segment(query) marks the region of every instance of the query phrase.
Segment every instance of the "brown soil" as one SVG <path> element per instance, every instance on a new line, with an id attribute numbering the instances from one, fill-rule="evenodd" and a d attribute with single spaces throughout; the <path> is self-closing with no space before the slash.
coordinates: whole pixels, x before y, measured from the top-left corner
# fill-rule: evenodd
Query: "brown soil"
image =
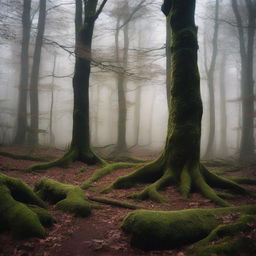
<path id="1" fill-rule="evenodd" d="M 45 256 L 49 255 L 60 256 L 108 256 L 112 255 L 116 256 L 157 255 L 176 255 L 180 256 L 184 255 L 186 248 L 181 248 L 177 250 L 156 251 L 146 252 L 130 247 L 129 242 L 129 236 L 123 233 L 120 228 L 121 221 L 131 210 L 106 205 L 101 209 L 94 209 L 91 216 L 87 218 L 76 218 L 69 214 L 65 214 L 55 210 L 49 204 L 49 210 L 56 218 L 58 222 L 52 228 L 48 229 L 48 235 L 46 239 L 41 239 L 33 238 L 23 241 L 17 240 L 13 240 L 9 233 L 7 232 L 0 235 L 0 256 L 30 256 L 34 255 L 39 256 Z M 19 178 L 33 187 L 34 183 L 42 177 L 47 177 L 52 178 L 64 183 L 79 185 L 87 178 L 91 175 L 98 166 L 88 166 L 85 171 L 80 171 L 84 164 L 80 162 L 76 162 L 67 168 L 53 168 L 43 173 L 27 173 L 23 171 L 35 161 L 16 160 L 6 157 L 0 156 L 0 169 L 3 173 L 13 177 Z M 138 187 L 126 190 L 121 189 L 112 191 L 104 196 L 111 199 L 116 199 L 135 204 L 144 209 L 165 210 L 175 210 L 200 207 L 205 208 L 216 207 L 213 203 L 196 193 L 192 194 L 191 198 L 187 199 L 183 199 L 174 187 L 169 187 L 162 193 L 171 200 L 168 203 L 160 204 L 149 201 L 137 202 L 126 198 L 128 194 L 141 190 L 144 186 L 136 186 Z M 85 193 L 90 196 L 103 196 L 99 192 L 102 188 L 119 176 L 129 173 L 133 169 L 121 169 L 111 174 L 94 183 L 92 187 Z M 5 151 L 22 154 L 28 153 L 52 158 L 56 158 L 62 155 L 62 151 L 50 149 L 39 149 L 32 152 L 29 148 L 1 147 L 0 151 Z M 232 200 L 228 201 L 235 205 L 250 204 L 255 204 L 256 200 L 248 197 L 237 196 Z M 231 174 L 241 176 L 256 177 L 256 170 L 252 167 L 247 167 Z M 256 192 L 256 188 L 252 186 L 247 187 Z M 256 232 L 254 229 L 254 236 Z"/>

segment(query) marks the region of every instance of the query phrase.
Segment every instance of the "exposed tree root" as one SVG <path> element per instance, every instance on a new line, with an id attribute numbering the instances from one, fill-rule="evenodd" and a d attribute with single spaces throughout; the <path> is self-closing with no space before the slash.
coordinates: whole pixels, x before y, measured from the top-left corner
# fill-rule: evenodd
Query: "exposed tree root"
<path id="1" fill-rule="evenodd" d="M 79 152 L 78 150 L 74 149 L 71 148 L 64 156 L 56 160 L 43 164 L 39 164 L 30 166 L 27 170 L 28 172 L 35 171 L 39 171 L 48 169 L 55 166 L 64 167 L 65 167 L 69 166 L 72 162 L 77 161 L 81 161 L 87 164 L 91 164 L 102 163 L 100 164 L 106 163 L 94 153 L 92 151 L 86 152 Z"/>
<path id="2" fill-rule="evenodd" d="M 206 242 L 216 239 L 216 235 L 221 236 L 225 236 L 231 233 L 235 235 L 237 234 L 236 230 L 240 230 L 241 225 L 243 230 L 249 228 L 249 222 L 255 218 L 249 217 L 244 217 L 237 223 L 224 226 L 219 226 L 221 223 L 221 215 L 234 212 L 242 214 L 256 214 L 256 206 L 240 206 L 238 207 L 231 207 L 207 209 L 193 209 L 174 211 L 159 211 L 137 210 L 129 214 L 124 220 L 122 224 L 122 229 L 126 232 L 131 234 L 131 244 L 134 246 L 144 250 L 153 250 L 178 248 L 182 246 L 196 242 L 200 240 Z"/>
<path id="3" fill-rule="evenodd" d="M 189 250 L 189 254 L 201 256 L 209 256 L 214 254 L 219 255 L 240 255 L 241 253 L 254 251 L 255 253 L 256 247 L 254 241 L 248 238 L 241 236 L 241 232 L 252 230 L 254 228 L 249 224 L 256 221 L 255 217 L 251 215 L 243 215 L 237 222 L 230 224 L 225 225 L 225 224 L 220 225 L 213 229 L 208 236 L 194 244 L 192 250 Z M 212 242 L 217 240 L 221 240 L 220 243 L 209 244 Z M 240 234 L 238 238 L 237 234 Z"/>
<path id="4" fill-rule="evenodd" d="M 39 196 L 45 200 L 49 201 L 52 203 L 56 204 L 55 207 L 56 209 L 75 214 L 76 216 L 85 217 L 91 215 L 91 208 L 93 208 L 93 205 L 89 203 L 83 191 L 80 187 L 61 183 L 51 179 L 44 178 L 37 182 L 35 186 L 35 190 Z"/>
<path id="5" fill-rule="evenodd" d="M 43 162 L 47 162 L 49 160 L 47 159 L 42 157 L 29 155 L 23 154 L 16 154 L 8 152 L 0 152 L 0 155 L 14 159 L 23 160 L 39 161 Z"/>
<path id="6" fill-rule="evenodd" d="M 33 192 L 29 186 L 17 179 L 6 176 L 7 175 L 0 174 L 0 230 L 10 230 L 13 236 L 17 238 L 24 238 L 36 236 L 37 237 L 45 237 L 46 233 L 44 227 L 48 227 L 52 225 L 56 220 L 44 209 L 40 207 L 45 207 L 45 205 L 41 199 Z M 37 207 L 31 205 L 37 205 Z"/>
<path id="7" fill-rule="evenodd" d="M 163 156 L 155 161 L 145 165 L 132 173 L 117 179 L 101 192 L 107 192 L 112 189 L 124 188 L 128 188 L 136 185 L 136 183 L 141 183 L 154 182 L 141 191 L 130 196 L 130 197 L 142 200 L 149 199 L 158 202 L 165 202 L 167 199 L 161 195 L 158 191 L 169 185 L 177 185 L 182 196 L 187 198 L 191 192 L 195 190 L 198 191 L 207 198 L 221 206 L 229 206 L 229 203 L 222 199 L 211 187 L 211 186 L 224 189 L 228 189 L 232 192 L 243 194 L 250 195 L 251 193 L 233 181 L 223 177 L 214 174 L 209 171 L 201 164 L 186 164 L 179 170 L 170 167 L 166 167 Z"/>
<path id="8" fill-rule="evenodd" d="M 138 164 L 130 163 L 123 163 L 122 162 L 118 163 L 108 164 L 102 168 L 95 171 L 92 176 L 83 182 L 80 187 L 84 189 L 87 189 L 90 185 L 90 184 L 107 175 L 113 172 L 118 169 L 123 168 L 129 168 L 133 167 L 138 166 Z"/>
<path id="9" fill-rule="evenodd" d="M 89 196 L 88 199 L 91 199 L 89 200 L 97 202 L 110 205 L 123 208 L 132 209 L 138 209 L 140 208 L 136 205 L 120 201 L 112 199 L 101 197 L 93 197 Z"/>

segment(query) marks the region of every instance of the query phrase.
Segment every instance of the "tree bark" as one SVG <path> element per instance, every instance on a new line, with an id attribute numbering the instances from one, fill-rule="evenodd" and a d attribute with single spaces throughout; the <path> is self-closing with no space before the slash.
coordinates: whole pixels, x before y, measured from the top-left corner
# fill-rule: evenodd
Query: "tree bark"
<path id="1" fill-rule="evenodd" d="M 226 99 L 226 84 L 225 80 L 226 70 L 226 63 L 227 57 L 224 53 L 222 56 L 220 69 L 220 113 L 221 117 L 220 122 L 221 127 L 220 130 L 220 151 L 219 151 L 222 157 L 223 157 L 227 156 L 228 152 L 227 141 L 227 118 Z"/>
<path id="2" fill-rule="evenodd" d="M 160 157 L 154 161 L 147 164 L 128 175 L 119 178 L 104 190 L 106 192 L 113 188 L 125 188 L 133 186 L 138 183 L 149 182 L 154 182 L 141 191 L 131 196 L 132 198 L 141 199 L 151 199 L 155 201 L 162 202 L 168 200 L 157 191 L 169 185 L 173 184 L 178 185 L 180 192 L 184 197 L 188 197 L 192 190 L 196 190 L 219 205 L 226 206 L 230 204 L 220 198 L 210 186 L 226 188 L 233 190 L 240 193 L 247 193 L 247 191 L 236 183 L 218 176 L 208 171 L 200 162 L 200 144 L 201 130 L 202 104 L 200 92 L 200 80 L 197 63 L 197 52 L 198 48 L 197 37 L 197 28 L 194 21 L 195 4 L 195 0 L 165 0 L 162 9 L 165 15 L 170 16 L 171 42 L 171 78 L 169 92 L 170 92 L 168 129 L 165 148 Z"/>
<path id="3" fill-rule="evenodd" d="M 245 161 L 249 158 L 253 156 L 254 152 L 254 96 L 253 65 L 254 45 L 254 41 L 256 21 L 256 4 L 249 0 L 245 1 L 248 14 L 248 26 L 245 31 L 237 2 L 237 0 L 233 0 L 232 5 L 233 11 L 237 22 L 237 26 L 239 38 L 240 51 L 241 65 L 241 87 L 242 109 L 242 126 L 240 148 L 240 156 L 239 154 L 240 161 Z"/>
<path id="4" fill-rule="evenodd" d="M 27 122 L 27 93 L 29 82 L 29 51 L 30 31 L 31 27 L 30 16 L 31 4 L 31 0 L 23 0 L 23 7 L 22 24 L 23 28 L 22 37 L 21 62 L 20 80 L 19 89 L 18 115 L 17 120 L 17 127 L 16 134 L 14 140 L 14 144 L 23 144 L 26 142 Z"/>
<path id="5" fill-rule="evenodd" d="M 38 145 L 39 141 L 39 108 L 38 89 L 39 73 L 41 57 L 41 52 L 43 43 L 43 39 L 45 27 L 46 13 L 46 0 L 40 0 L 39 14 L 38 23 L 38 28 L 36 40 L 34 53 L 33 60 L 33 64 L 31 73 L 30 90 L 30 114 L 31 112 L 30 126 L 29 143 L 34 146 Z"/>
<path id="6" fill-rule="evenodd" d="M 209 68 L 206 69 L 206 73 L 207 77 L 209 94 L 209 129 L 208 142 L 205 155 L 204 157 L 206 158 L 210 158 L 214 156 L 214 148 L 215 126 L 215 103 L 214 82 L 214 77 L 216 62 L 216 60 L 218 52 L 218 38 L 219 26 L 218 22 L 219 12 L 219 0 L 216 0 L 215 11 L 215 17 L 214 32 L 212 40 L 212 51 L 211 62 Z"/>

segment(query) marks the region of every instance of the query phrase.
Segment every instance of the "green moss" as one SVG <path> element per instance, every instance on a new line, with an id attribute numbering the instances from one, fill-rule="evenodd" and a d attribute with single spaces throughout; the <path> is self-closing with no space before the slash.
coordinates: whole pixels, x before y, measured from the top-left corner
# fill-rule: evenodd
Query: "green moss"
<path id="1" fill-rule="evenodd" d="M 33 191 L 28 185 L 24 183 L 20 180 L 15 178 L 10 177 L 1 173 L 0 174 L 0 185 L 4 185 L 9 189 L 12 196 L 15 200 L 22 202 L 26 204 L 32 204 L 37 205 L 41 207 L 45 208 L 45 204 L 44 203 Z"/>
<path id="2" fill-rule="evenodd" d="M 228 176 L 228 180 L 229 179 L 240 184 L 243 184 L 256 185 L 256 179 L 251 178 L 241 177 L 231 176 L 233 177 Z"/>
<path id="3" fill-rule="evenodd" d="M 160 211 L 155 211 L 137 210 L 127 216 L 123 222 L 122 227 L 123 230 L 131 234 L 131 244 L 136 247 L 140 248 L 144 250 L 165 249 L 177 248 L 177 247 L 197 241 L 209 234 L 212 229 L 218 225 L 214 214 L 209 211 L 199 210 L 189 210 L 168 212 Z"/>
<path id="4" fill-rule="evenodd" d="M 48 211 L 42 208 L 33 206 L 29 206 L 29 209 L 33 211 L 38 217 L 41 223 L 44 227 L 50 227 L 55 223 L 57 222 L 55 218 L 50 214 L 49 213 Z"/>
<path id="5" fill-rule="evenodd" d="M 4 222 L 15 238 L 24 238 L 36 236 L 37 237 L 45 237 L 46 234 L 44 228 L 41 223 L 37 215 L 26 206 L 26 205 L 15 200 L 12 197 L 9 189 L 5 185 L 0 185 L 0 218 L 1 222 Z"/>
<path id="6" fill-rule="evenodd" d="M 137 210 L 129 214 L 124 220 L 122 224 L 122 229 L 126 232 L 131 234 L 131 244 L 136 247 L 140 248 L 144 250 L 167 249 L 178 248 L 178 247 L 198 241 L 208 236 L 214 228 L 215 229 L 219 223 L 219 215 L 220 215 L 232 212 L 236 212 L 252 214 L 256 213 L 256 206 L 241 206 L 239 207 L 232 207 L 209 209 L 194 209 L 175 211 L 159 211 Z"/>
<path id="7" fill-rule="evenodd" d="M 244 237 L 240 237 L 236 239 L 225 238 L 223 242 L 216 244 L 212 245 L 208 245 L 204 247 L 198 248 L 195 252 L 191 253 L 189 253 L 189 255 L 200 256 L 210 256 L 214 255 L 223 256 L 239 256 L 244 254 L 242 253 L 250 253 L 250 255 L 255 255 L 256 251 L 255 241 L 249 238 Z"/>
<path id="8" fill-rule="evenodd" d="M 82 189 L 77 186 L 70 185 L 61 183 L 51 179 L 44 178 L 37 182 L 35 186 L 35 190 L 42 199 L 50 201 L 50 202 L 56 204 L 56 209 L 71 213 L 73 213 L 77 216 L 85 217 L 91 214 L 91 206 L 86 197 Z"/>
<path id="9" fill-rule="evenodd" d="M 86 180 L 81 184 L 81 188 L 85 189 L 89 187 L 90 185 L 90 184 L 107 175 L 118 169 L 123 168 L 129 168 L 134 167 L 139 165 L 132 163 L 125 163 L 119 162 L 121 163 L 117 163 L 109 164 L 102 168 L 95 171 L 91 177 Z"/>
<path id="10" fill-rule="evenodd" d="M 139 207 L 133 204 L 128 203 L 117 200 L 107 198 L 99 197 L 89 197 L 90 200 L 101 203 L 110 205 L 123 208 L 132 209 L 138 209 Z"/>
<path id="11" fill-rule="evenodd" d="M 204 245 L 206 245 L 211 242 L 215 240 L 217 240 L 226 236 L 233 236 L 239 233 L 240 232 L 246 231 L 251 229 L 249 223 L 255 222 L 256 220 L 252 215 L 243 215 L 240 219 L 240 220 L 234 223 L 230 224 L 225 224 L 217 226 L 216 228 L 212 230 L 210 234 L 205 238 L 198 242 L 194 245 L 196 247 Z"/>
<path id="12" fill-rule="evenodd" d="M 27 160 L 34 161 L 43 161 L 41 162 L 49 161 L 47 159 L 42 157 L 29 155 L 21 154 L 16 154 L 8 152 L 0 152 L 0 155 L 15 159 Z"/>

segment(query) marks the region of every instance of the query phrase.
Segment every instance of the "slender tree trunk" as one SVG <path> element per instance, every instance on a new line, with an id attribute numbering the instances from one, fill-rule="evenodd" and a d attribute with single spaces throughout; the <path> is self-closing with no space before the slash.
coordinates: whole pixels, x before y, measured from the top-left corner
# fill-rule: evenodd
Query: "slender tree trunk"
<path id="1" fill-rule="evenodd" d="M 227 57 L 224 53 L 222 56 L 220 69 L 220 113 L 221 117 L 220 124 L 221 125 L 220 132 L 220 151 L 219 151 L 222 157 L 224 157 L 228 154 L 227 139 L 227 118 L 226 99 L 226 82 L 225 78 L 226 72 L 226 63 Z"/>
<path id="2" fill-rule="evenodd" d="M 38 87 L 39 73 L 41 57 L 41 52 L 43 43 L 43 39 L 45 27 L 46 13 L 46 0 L 40 0 L 39 14 L 38 23 L 38 28 L 36 40 L 34 53 L 33 60 L 33 64 L 31 73 L 30 90 L 30 105 L 31 121 L 30 128 L 29 143 L 34 146 L 38 145 L 39 131 L 39 112 Z"/>
<path id="3" fill-rule="evenodd" d="M 244 161 L 251 157 L 254 153 L 254 96 L 253 65 L 254 46 L 254 42 L 256 22 L 256 3 L 254 3 L 250 0 L 245 1 L 247 9 L 248 15 L 248 21 L 247 36 L 245 36 L 245 28 L 243 28 L 243 25 L 237 2 L 237 0 L 232 0 L 232 6 L 236 19 L 239 38 L 240 51 L 241 63 L 241 87 L 242 109 L 242 129 L 241 134 L 240 153 L 239 157 L 241 161 Z M 247 38 L 247 44 L 245 39 L 245 38 Z"/>
<path id="4" fill-rule="evenodd" d="M 30 33 L 31 25 L 30 18 L 31 4 L 31 0 L 23 0 L 23 6 L 22 25 L 23 27 L 21 57 L 21 66 L 20 75 L 19 94 L 18 111 L 17 124 L 17 128 L 15 137 L 14 142 L 16 144 L 23 144 L 26 142 L 27 122 L 27 99 L 29 80 L 29 53 L 28 55 L 29 49 Z"/>
<path id="5" fill-rule="evenodd" d="M 126 128 L 127 110 L 126 106 L 125 83 L 125 78 L 124 74 L 118 72 L 117 79 L 118 101 L 118 130 L 117 143 L 116 150 L 119 152 L 123 152 L 127 150 L 126 139 Z M 119 66 L 126 70 L 128 62 L 128 49 L 129 45 L 128 30 L 128 24 L 126 24 L 123 28 L 124 43 L 124 47 L 122 59 L 120 58 L 119 51 L 119 33 L 120 31 L 119 26 L 120 22 L 120 18 L 118 18 L 117 23 L 117 27 L 115 36 L 115 40 L 116 44 L 115 43 L 116 51 L 116 59 Z"/>
<path id="6" fill-rule="evenodd" d="M 50 142 L 49 140 L 51 146 L 55 146 L 55 137 L 53 131 L 53 114 L 54 98 L 54 80 L 56 65 L 56 54 L 55 52 L 54 58 L 52 74 L 51 89 L 51 98 L 50 109 L 49 126 L 49 136 Z"/>
<path id="7" fill-rule="evenodd" d="M 215 69 L 218 50 L 218 36 L 219 26 L 218 22 L 219 12 L 219 0 L 216 0 L 215 11 L 215 19 L 214 32 L 212 40 L 212 51 L 211 62 L 209 68 L 206 69 L 207 78 L 208 82 L 209 96 L 209 128 L 208 143 L 206 149 L 205 158 L 210 158 L 214 156 L 214 149 L 215 127 L 215 108 L 214 77 Z"/>
<path id="8" fill-rule="evenodd" d="M 134 118 L 134 127 L 135 141 L 134 145 L 139 145 L 140 126 L 141 106 L 141 86 L 138 86 L 136 90 L 135 101 Z"/>

